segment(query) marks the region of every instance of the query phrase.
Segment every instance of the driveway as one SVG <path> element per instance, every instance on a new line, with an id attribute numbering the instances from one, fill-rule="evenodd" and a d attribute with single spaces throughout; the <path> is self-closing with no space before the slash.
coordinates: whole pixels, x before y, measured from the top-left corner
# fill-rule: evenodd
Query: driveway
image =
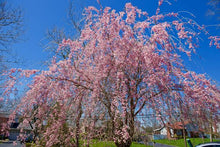
<path id="1" fill-rule="evenodd" d="M 24 147 L 19 143 L 21 142 L 15 142 L 18 144 L 14 146 L 13 143 L 13 141 L 7 141 L 9 142 L 0 143 L 0 147 Z"/>

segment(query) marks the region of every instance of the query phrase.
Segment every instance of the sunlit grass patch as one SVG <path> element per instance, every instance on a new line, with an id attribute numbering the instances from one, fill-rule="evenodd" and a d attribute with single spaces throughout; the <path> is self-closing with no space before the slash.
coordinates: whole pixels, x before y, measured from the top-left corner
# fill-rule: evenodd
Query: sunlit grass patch
<path id="1" fill-rule="evenodd" d="M 184 140 L 184 139 L 173 140 L 163 139 L 161 140 L 153 140 L 157 143 L 165 144 L 170 145 L 171 145 L 179 147 L 185 147 Z M 203 143 L 211 142 L 210 141 L 210 139 L 206 138 L 205 139 L 199 138 L 190 138 L 191 143 L 192 141 L 193 146 Z M 220 140 L 212 140 L 215 141 L 220 141 Z"/>

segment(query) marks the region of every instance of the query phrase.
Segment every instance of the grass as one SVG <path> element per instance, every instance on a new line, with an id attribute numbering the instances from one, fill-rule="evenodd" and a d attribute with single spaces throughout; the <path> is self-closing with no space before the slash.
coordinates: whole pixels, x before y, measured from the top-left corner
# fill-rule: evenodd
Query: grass
<path id="1" fill-rule="evenodd" d="M 93 140 L 91 144 L 90 143 L 90 147 L 115 147 L 114 142 L 110 141 L 103 141 Z"/>
<path id="2" fill-rule="evenodd" d="M 163 144 L 171 145 L 179 147 L 185 147 L 184 142 L 184 140 L 182 139 L 174 140 L 170 140 L 165 139 L 161 140 L 154 140 L 155 142 Z M 199 144 L 203 143 L 203 139 L 201 138 L 190 138 L 191 143 L 192 141 L 193 146 L 195 146 Z M 209 142 L 210 142 L 210 139 L 205 138 L 204 141 L 204 143 Z M 220 140 L 214 140 L 216 139 L 212 140 L 215 142 L 216 141 L 220 141 Z"/>
<path id="3" fill-rule="evenodd" d="M 8 139 L 3 139 L 5 140 L 0 140 L 0 143 L 7 142 L 10 140 Z"/>
<path id="4" fill-rule="evenodd" d="M 132 147 L 153 147 L 151 146 L 147 146 L 143 144 L 138 144 L 140 143 L 133 142 L 131 146 Z"/>
<path id="5" fill-rule="evenodd" d="M 90 147 L 116 147 L 116 146 L 113 141 L 101 141 L 93 140 L 91 144 L 90 143 Z M 140 143 L 133 142 L 131 146 L 132 147 L 153 147 L 151 146 L 146 146 L 143 144 L 138 144 Z M 36 145 L 32 143 L 26 143 L 26 147 L 36 147 Z M 80 144 L 81 147 L 85 147 L 83 144 L 82 140 Z M 56 147 L 55 145 L 54 147 Z"/>
<path id="6" fill-rule="evenodd" d="M 93 141 L 93 144 L 90 145 L 90 147 L 116 147 L 116 146 L 113 141 Z M 143 144 L 138 144 L 140 143 L 133 142 L 131 146 L 132 147 L 150 147 L 152 146 L 147 146 Z"/>

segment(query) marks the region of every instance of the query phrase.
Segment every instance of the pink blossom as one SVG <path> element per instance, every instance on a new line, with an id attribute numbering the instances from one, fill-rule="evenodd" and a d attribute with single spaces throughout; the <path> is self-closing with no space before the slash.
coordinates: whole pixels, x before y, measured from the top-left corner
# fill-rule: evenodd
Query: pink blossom
<path id="1" fill-rule="evenodd" d="M 13 146 L 16 146 L 17 144 L 17 142 L 15 141 L 13 141 Z"/>
<path id="2" fill-rule="evenodd" d="M 158 3 L 159 6 L 161 6 L 163 2 L 163 0 L 159 0 Z"/>
<path id="3" fill-rule="evenodd" d="M 171 117 L 175 111 L 178 112 L 181 105 L 183 119 L 186 119 L 189 112 L 201 119 L 207 118 L 201 110 L 203 104 L 207 111 L 213 112 L 213 117 L 218 118 L 215 112 L 219 111 L 219 101 L 220 90 L 204 75 L 197 74 L 194 72 L 186 71 L 181 58 L 182 53 L 186 53 L 189 57 L 196 46 L 198 33 L 187 29 L 188 22 L 182 22 L 177 18 L 175 13 L 171 13 L 166 15 L 159 15 L 147 16 L 147 12 L 143 12 L 130 3 L 126 3 L 124 11 L 118 12 L 108 7 L 100 11 L 94 7 L 88 7 L 85 14 L 86 22 L 82 30 L 79 38 L 75 40 L 68 39 L 64 39 L 58 48 L 57 53 L 63 50 L 67 45 L 70 49 L 70 53 L 65 59 L 57 60 L 56 55 L 47 69 L 41 71 L 35 70 L 21 70 L 17 73 L 14 68 L 7 75 L 7 80 L 4 94 L 4 98 L 10 97 L 20 85 L 20 79 L 30 80 L 27 91 L 23 95 L 21 102 L 11 116 L 9 122 L 3 126 L 5 131 L 14 120 L 17 113 L 23 115 L 23 124 L 32 123 L 40 135 L 40 139 L 44 141 L 46 146 L 60 145 L 61 146 L 80 146 L 74 141 L 84 140 L 89 145 L 92 139 L 107 135 L 105 129 L 110 127 L 114 141 L 122 146 L 130 141 L 134 135 L 134 127 L 138 122 L 137 116 L 154 110 L 159 113 L 163 113 Z M 218 37 L 211 37 L 212 41 L 219 41 Z M 167 22 L 164 18 L 173 19 L 173 22 Z M 157 119 L 167 119 L 162 114 Z M 21 134 L 20 138 L 25 139 L 26 136 Z M 159 6 L 162 4 L 163 0 L 159 0 Z M 111 126 L 105 126 L 110 122 Z M 192 106 L 194 109 L 187 109 Z M 36 143 L 41 144 L 38 140 Z"/>
<path id="4" fill-rule="evenodd" d="M 11 70 L 12 73 L 16 72 L 16 70 L 17 69 L 13 68 Z"/>
<path id="5" fill-rule="evenodd" d="M 210 41 L 210 46 L 212 46 L 214 44 L 219 50 L 220 48 L 220 37 L 218 36 L 211 36 L 208 38 L 212 41 Z M 213 44 L 213 42 L 214 42 L 214 43 Z"/>

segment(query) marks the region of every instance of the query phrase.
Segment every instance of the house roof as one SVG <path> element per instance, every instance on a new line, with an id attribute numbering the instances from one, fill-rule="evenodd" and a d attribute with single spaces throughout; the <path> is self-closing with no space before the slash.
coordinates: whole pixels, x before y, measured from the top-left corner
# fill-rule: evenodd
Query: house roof
<path id="1" fill-rule="evenodd" d="M 167 127 L 171 129 L 182 130 L 185 128 L 186 130 L 188 128 L 189 130 L 190 127 L 185 126 L 189 124 L 193 126 L 190 126 L 194 128 L 195 124 L 194 126 L 193 123 L 191 121 L 187 120 L 185 121 L 183 123 L 181 122 L 177 122 L 170 124 L 172 123 L 166 123 L 163 127 L 155 129 L 156 130 L 152 130 L 155 131 L 153 132 L 160 131 L 164 128 Z M 193 129 L 194 132 L 204 132 L 204 129 L 203 129 L 199 127 L 199 128 L 196 129 L 198 130 Z"/>
<path id="2" fill-rule="evenodd" d="M 165 128 L 164 125 L 163 127 L 155 129 L 154 131 L 153 129 L 153 132 L 160 131 L 164 128 Z"/>
<path id="3" fill-rule="evenodd" d="M 10 114 L 11 113 L 1 111 L 0 114 L 0 118 L 9 118 Z"/>
<path id="4" fill-rule="evenodd" d="M 35 126 L 32 124 L 32 126 L 30 124 L 25 124 L 21 122 L 20 124 L 18 125 L 18 127 L 16 128 L 21 129 L 21 128 L 25 130 L 33 130 L 33 128 L 35 128 Z M 32 127 L 34 127 L 32 128 Z"/>
<path id="5" fill-rule="evenodd" d="M 172 124 L 168 123 L 166 125 L 171 128 L 174 129 L 184 129 L 184 126 L 190 123 L 191 122 L 187 120 L 183 122 L 176 122 Z"/>

